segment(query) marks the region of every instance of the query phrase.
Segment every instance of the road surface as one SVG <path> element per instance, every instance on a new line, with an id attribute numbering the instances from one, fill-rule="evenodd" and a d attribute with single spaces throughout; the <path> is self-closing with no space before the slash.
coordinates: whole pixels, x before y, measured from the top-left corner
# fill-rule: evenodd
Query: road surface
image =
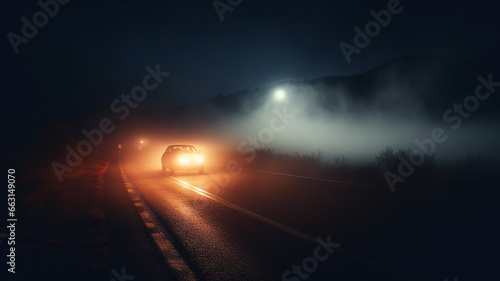
<path id="1" fill-rule="evenodd" d="M 140 152 L 122 151 L 119 162 L 113 160 L 111 169 L 121 169 L 131 188 L 140 198 L 135 204 L 139 212 L 148 211 L 152 216 L 149 229 L 160 231 L 169 242 L 166 252 L 168 257 L 172 245 L 174 262 L 160 263 L 161 255 L 154 256 L 157 268 L 166 264 L 175 279 L 194 280 L 437 280 L 452 279 L 456 276 L 468 277 L 489 276 L 498 260 L 483 254 L 485 249 L 498 249 L 498 243 L 494 242 L 500 233 L 493 222 L 498 212 L 497 202 L 414 192 L 391 193 L 389 189 L 368 184 L 317 179 L 285 174 L 246 170 L 231 175 L 208 169 L 204 175 L 194 172 L 177 172 L 172 176 L 160 171 L 157 164 L 141 157 Z M 179 256 L 182 260 L 181 265 L 175 260 Z"/>

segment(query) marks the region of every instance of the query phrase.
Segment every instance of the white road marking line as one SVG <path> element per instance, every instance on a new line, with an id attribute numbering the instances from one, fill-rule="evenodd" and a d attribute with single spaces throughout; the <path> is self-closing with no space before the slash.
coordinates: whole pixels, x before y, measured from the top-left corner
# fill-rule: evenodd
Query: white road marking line
<path id="1" fill-rule="evenodd" d="M 249 216 L 266 223 L 272 226 L 295 236 L 299 238 L 312 243 L 317 244 L 316 239 L 309 235 L 303 233 L 299 231 L 275 221 L 248 210 L 223 199 L 213 194 L 208 192 L 203 189 L 190 184 L 177 178 L 171 176 L 167 174 L 160 171 L 163 174 L 167 176 L 171 179 L 178 182 L 185 188 L 195 192 L 203 196 L 226 206 L 234 210 Z M 137 159 L 145 165 L 155 170 L 157 170 L 145 162 Z"/>
<path id="2" fill-rule="evenodd" d="M 173 239 L 160 222 L 154 213 L 149 208 L 133 184 L 128 178 L 120 161 L 119 162 L 119 166 L 121 175 L 124 185 L 125 185 L 130 196 L 151 236 L 164 258 L 169 267 L 175 271 L 179 280 L 196 280 L 195 275 L 182 258 L 173 244 Z"/>
<path id="3" fill-rule="evenodd" d="M 364 187 L 375 188 L 386 190 L 391 190 L 386 186 L 374 185 L 355 182 L 343 181 L 313 177 L 297 175 L 280 172 L 274 172 L 261 170 L 249 169 L 245 169 L 243 170 L 254 172 L 270 174 L 291 177 L 307 179 L 321 181 L 331 182 L 351 185 L 355 185 Z M 399 192 L 406 192 L 422 194 L 426 195 L 447 197 L 452 198 L 464 200 L 478 200 L 489 201 L 490 199 L 474 197 L 474 198 L 470 197 L 452 194 L 448 194 L 433 192 L 431 191 L 419 190 L 412 188 L 405 187 L 404 189 L 400 189 Z"/>
<path id="4" fill-rule="evenodd" d="M 179 182 L 181 186 L 185 188 L 226 206 L 236 211 L 249 216 L 276 228 L 303 240 L 318 245 L 322 246 L 318 241 L 321 237 L 316 239 L 311 236 L 275 221 L 248 210 L 223 199 L 202 189 L 179 179 L 173 177 L 163 172 L 158 170 L 144 161 L 137 159 L 140 162 L 152 169 L 162 174 L 175 181 Z M 401 280 L 414 280 L 414 279 L 406 277 L 395 271 L 378 264 L 372 261 L 352 253 L 341 248 L 336 248 L 335 250 L 346 257 L 350 258 L 364 264 L 364 265 L 382 273 L 395 277 Z"/>
<path id="5" fill-rule="evenodd" d="M 368 184 L 354 182 L 342 181 L 337 180 L 320 178 L 305 176 L 291 174 L 279 172 L 274 172 L 261 170 L 251 169 L 244 169 L 244 170 L 256 172 L 263 173 L 278 175 L 291 177 L 307 179 L 321 181 L 332 182 L 345 184 L 362 186 L 378 188 L 385 189 L 389 189 L 385 186 L 383 186 Z"/>

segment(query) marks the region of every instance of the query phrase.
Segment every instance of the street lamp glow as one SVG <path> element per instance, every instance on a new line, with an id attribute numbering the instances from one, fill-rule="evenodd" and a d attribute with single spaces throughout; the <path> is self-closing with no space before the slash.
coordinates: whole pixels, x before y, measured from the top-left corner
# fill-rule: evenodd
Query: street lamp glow
<path id="1" fill-rule="evenodd" d="M 286 98 L 286 94 L 285 90 L 281 89 L 277 89 L 276 91 L 275 89 L 274 95 L 274 99 L 278 101 L 284 100 Z"/>

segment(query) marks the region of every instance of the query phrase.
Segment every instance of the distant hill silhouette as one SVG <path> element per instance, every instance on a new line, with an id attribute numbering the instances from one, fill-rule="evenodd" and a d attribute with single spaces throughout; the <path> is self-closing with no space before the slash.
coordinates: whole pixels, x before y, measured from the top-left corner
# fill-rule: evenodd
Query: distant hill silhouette
<path id="1" fill-rule="evenodd" d="M 498 54 L 492 51 L 475 60 L 463 60 L 426 56 L 413 56 L 396 58 L 363 73 L 349 76 L 330 76 L 298 81 L 287 81 L 259 89 L 245 90 L 229 95 L 219 95 L 209 100 L 182 106 L 162 106 L 157 104 L 152 107 L 141 104 L 123 123 L 117 122 L 117 127 L 125 127 L 131 130 L 149 128 L 154 131 L 167 129 L 184 128 L 195 131 L 199 128 L 209 128 L 212 124 L 236 118 L 249 117 L 268 103 L 274 89 L 281 87 L 291 89 L 290 101 L 309 102 L 313 104 L 306 113 L 313 115 L 317 112 L 324 114 L 353 116 L 376 112 L 393 113 L 399 118 L 423 118 L 441 121 L 443 112 L 456 103 L 461 103 L 465 97 L 474 94 L 478 75 L 485 77 L 492 72 L 494 81 L 500 80 L 499 72 L 494 72 L 499 64 Z M 110 115 L 109 102 L 87 101 L 88 106 L 81 106 L 82 101 L 77 100 L 70 104 L 52 105 L 58 112 L 42 106 L 34 109 L 30 107 L 24 108 L 9 126 L 5 127 L 17 149 L 10 149 L 7 158 L 16 158 L 19 152 L 29 153 L 30 148 L 44 147 L 48 144 L 58 152 L 64 152 L 64 145 L 82 139 L 81 130 L 95 128 L 100 119 Z M 498 89 L 487 101 L 482 101 L 479 108 L 472 116 L 475 121 L 487 120 L 496 122 L 500 120 Z M 36 92 L 35 86 L 28 83 L 24 92 Z M 73 103 L 80 103 L 80 107 L 75 107 Z M 88 108 L 93 108 L 91 113 Z"/>
<path id="2" fill-rule="evenodd" d="M 361 114 L 366 111 L 377 111 L 387 113 L 394 113 L 403 118 L 411 118 L 415 115 L 436 120 L 440 120 L 444 111 L 451 107 L 455 103 L 461 103 L 466 96 L 474 94 L 474 89 L 478 83 L 477 76 L 487 77 L 491 70 L 491 62 L 466 60 L 427 56 L 409 56 L 394 59 L 361 74 L 349 76 L 331 76 L 301 81 L 288 81 L 264 88 L 251 91 L 244 91 L 224 96 L 219 95 L 213 99 L 185 106 L 168 108 L 164 113 L 167 119 L 185 124 L 192 122 L 212 122 L 220 118 L 230 118 L 234 116 L 243 116 L 257 109 L 268 101 L 273 90 L 280 87 L 293 89 L 295 97 L 316 100 L 318 106 L 313 109 L 333 114 Z M 480 108 L 473 115 L 477 118 L 497 118 L 498 97 L 493 95 L 488 100 L 481 103 Z M 499 80 L 493 73 L 494 80 Z"/>

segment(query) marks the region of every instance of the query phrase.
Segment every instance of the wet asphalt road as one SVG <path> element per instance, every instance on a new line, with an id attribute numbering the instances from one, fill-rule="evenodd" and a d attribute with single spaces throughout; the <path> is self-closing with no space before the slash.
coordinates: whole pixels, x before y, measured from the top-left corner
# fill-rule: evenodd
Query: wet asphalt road
<path id="1" fill-rule="evenodd" d="M 142 158 L 136 153 L 122 153 L 121 161 L 127 176 L 173 239 L 176 247 L 198 279 L 206 280 L 437 280 L 452 279 L 456 276 L 468 277 L 489 276 L 498 260 L 487 253 L 499 249 L 497 239 L 499 232 L 496 225 L 491 223 L 498 213 L 497 201 L 487 202 L 470 199 L 415 193 L 392 193 L 387 189 L 250 171 L 229 176 L 210 169 L 203 175 L 192 172 L 179 172 L 172 176 L 161 173 L 155 163 Z M 331 244 L 338 243 L 339 247 L 332 253 L 313 242 L 317 237 Z M 473 241 L 474 246 L 464 246 L 465 241 Z"/>

